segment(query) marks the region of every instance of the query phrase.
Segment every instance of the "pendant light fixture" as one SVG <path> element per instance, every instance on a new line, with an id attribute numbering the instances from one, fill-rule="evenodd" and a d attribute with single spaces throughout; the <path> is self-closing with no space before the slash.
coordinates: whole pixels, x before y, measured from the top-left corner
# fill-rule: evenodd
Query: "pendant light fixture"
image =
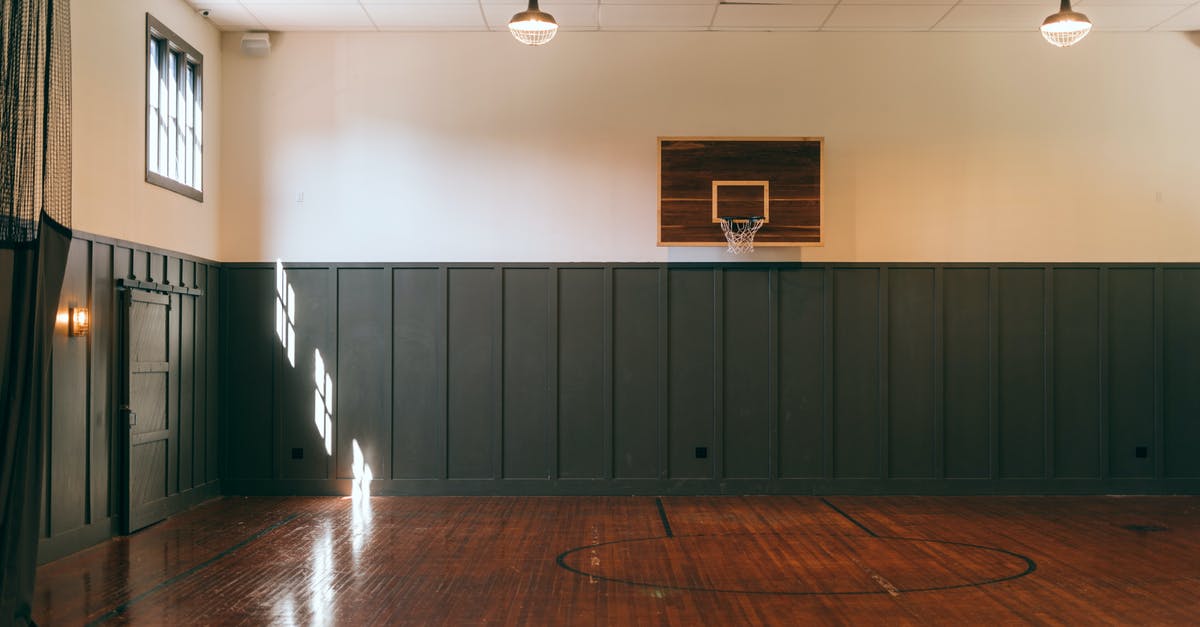
<path id="1" fill-rule="evenodd" d="M 1067 47 L 1077 43 L 1087 36 L 1093 26 L 1086 15 L 1071 10 L 1070 0 L 1062 0 L 1060 11 L 1047 17 L 1041 27 L 1041 33 L 1048 42 L 1058 47 Z"/>
<path id="2" fill-rule="evenodd" d="M 539 10 L 537 0 L 529 0 L 528 9 L 515 14 L 509 22 L 509 29 L 512 35 L 523 44 L 534 46 L 545 44 L 552 40 L 556 34 L 558 26 L 551 14 Z"/>

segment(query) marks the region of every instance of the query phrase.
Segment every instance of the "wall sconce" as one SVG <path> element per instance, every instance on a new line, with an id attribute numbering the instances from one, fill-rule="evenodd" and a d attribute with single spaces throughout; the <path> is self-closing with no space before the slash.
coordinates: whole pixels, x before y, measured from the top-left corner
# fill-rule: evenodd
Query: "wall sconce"
<path id="1" fill-rule="evenodd" d="M 86 336 L 90 329 L 90 313 L 87 307 L 69 308 L 69 336 Z"/>

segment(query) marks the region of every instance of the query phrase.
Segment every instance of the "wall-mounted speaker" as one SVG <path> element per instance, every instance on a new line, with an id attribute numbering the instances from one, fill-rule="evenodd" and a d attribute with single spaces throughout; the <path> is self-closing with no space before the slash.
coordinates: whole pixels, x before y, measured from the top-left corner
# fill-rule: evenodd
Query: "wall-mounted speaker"
<path id="1" fill-rule="evenodd" d="M 269 54 L 271 46 L 269 33 L 263 32 L 246 32 L 241 39 L 241 51 L 248 56 L 257 57 L 264 57 Z"/>

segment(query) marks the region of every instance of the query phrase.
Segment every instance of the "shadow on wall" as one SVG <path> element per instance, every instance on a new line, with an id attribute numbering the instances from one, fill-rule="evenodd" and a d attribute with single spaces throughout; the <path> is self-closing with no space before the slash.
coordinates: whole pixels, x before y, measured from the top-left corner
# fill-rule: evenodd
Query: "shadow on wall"
<path id="1" fill-rule="evenodd" d="M 1185 37 L 1194 45 L 1200 49 L 1200 30 L 1194 30 L 1192 31 L 1188 31 L 1184 33 Z"/>

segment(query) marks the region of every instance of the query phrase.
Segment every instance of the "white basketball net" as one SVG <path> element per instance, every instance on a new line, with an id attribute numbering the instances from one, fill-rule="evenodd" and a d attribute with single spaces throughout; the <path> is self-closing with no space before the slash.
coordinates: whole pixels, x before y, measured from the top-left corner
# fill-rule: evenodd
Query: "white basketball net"
<path id="1" fill-rule="evenodd" d="M 760 217 L 753 217 L 749 218 L 720 218 L 721 227 L 728 243 L 728 252 L 735 254 L 741 254 L 753 251 L 753 241 L 757 232 L 766 222 Z"/>

